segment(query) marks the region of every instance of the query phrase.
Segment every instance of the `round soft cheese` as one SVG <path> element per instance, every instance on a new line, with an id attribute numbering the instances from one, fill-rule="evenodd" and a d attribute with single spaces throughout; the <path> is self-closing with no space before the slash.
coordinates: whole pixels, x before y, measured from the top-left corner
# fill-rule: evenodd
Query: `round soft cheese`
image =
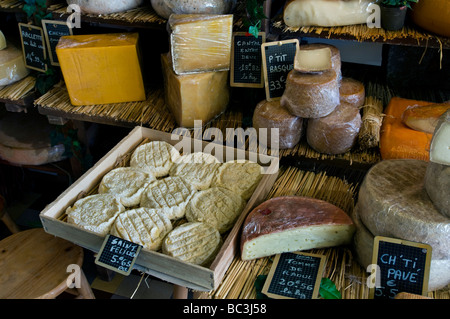
<path id="1" fill-rule="evenodd" d="M 230 13 L 234 8 L 236 4 L 237 0 L 151 0 L 151 4 L 156 13 L 163 18 L 168 19 L 171 14 L 223 14 Z"/>
<path id="2" fill-rule="evenodd" d="M 96 14 L 107 14 L 121 12 L 133 9 L 143 4 L 144 0 L 82 0 L 67 0 L 67 5 L 78 5 L 83 13 Z"/>

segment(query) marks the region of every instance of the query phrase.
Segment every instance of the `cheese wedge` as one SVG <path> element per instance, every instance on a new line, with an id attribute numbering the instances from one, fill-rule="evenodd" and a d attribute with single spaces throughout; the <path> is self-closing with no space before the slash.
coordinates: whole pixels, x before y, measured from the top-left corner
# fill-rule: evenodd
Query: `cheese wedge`
<path id="1" fill-rule="evenodd" d="M 435 129 L 430 147 L 430 161 L 432 162 L 439 163 L 445 165 L 450 165 L 450 110 L 447 111 L 441 116 Z"/>
<path id="2" fill-rule="evenodd" d="M 430 134 L 433 134 L 438 123 L 440 117 L 448 110 L 450 110 L 450 102 L 446 102 L 448 103 L 434 104 L 422 106 L 417 105 L 409 107 L 403 112 L 402 117 L 403 122 L 409 127 L 415 130 L 423 132 Z"/>
<path id="3" fill-rule="evenodd" d="M 310 50 L 298 50 L 295 57 L 294 62 L 294 69 L 298 71 L 305 72 L 318 72 L 328 70 L 332 68 L 331 54 L 331 50 L 327 47 Z"/>

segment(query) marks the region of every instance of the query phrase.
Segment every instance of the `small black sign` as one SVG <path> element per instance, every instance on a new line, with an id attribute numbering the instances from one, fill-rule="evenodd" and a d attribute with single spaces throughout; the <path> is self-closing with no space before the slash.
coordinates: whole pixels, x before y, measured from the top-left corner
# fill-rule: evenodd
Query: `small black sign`
<path id="1" fill-rule="evenodd" d="M 294 253 L 285 253 L 276 255 L 273 263 L 263 288 L 262 292 L 268 296 L 273 298 L 294 299 L 317 299 L 325 263 L 325 256 L 313 254 L 296 252 Z"/>
<path id="2" fill-rule="evenodd" d="M 116 237 L 112 235 L 107 235 L 99 252 L 95 260 L 95 263 L 104 267 L 125 275 L 129 275 L 131 271 L 142 246 L 120 238 Z"/>
<path id="3" fill-rule="evenodd" d="M 19 23 L 19 27 L 22 44 L 22 47 L 26 66 L 31 69 L 33 69 L 42 72 L 47 72 L 46 57 L 46 52 L 43 32 L 42 28 L 29 24 Z"/>
<path id="4" fill-rule="evenodd" d="M 47 49 L 49 53 L 49 57 L 52 65 L 59 66 L 58 59 L 56 53 L 56 47 L 61 37 L 64 36 L 72 35 L 73 33 L 71 28 L 69 28 L 66 22 L 50 20 L 42 20 L 43 27 L 46 41 Z"/>
<path id="5" fill-rule="evenodd" d="M 297 50 L 299 50 L 299 42 L 297 39 L 296 39 L 264 43 L 262 46 L 263 64 L 266 92 L 266 99 L 269 101 L 281 98 L 284 92 L 288 73 L 293 69 L 294 65 L 295 57 Z"/>
<path id="6" fill-rule="evenodd" d="M 369 297 L 375 299 L 393 299 L 398 293 L 403 292 L 421 295 L 426 295 L 428 292 L 428 283 L 431 255 L 431 246 L 424 244 L 397 239 L 377 236 L 374 241 L 374 251 L 372 263 L 377 265 L 375 271 L 372 276 L 373 282 L 368 282 L 371 286 Z"/>
<path id="7" fill-rule="evenodd" d="M 231 67 L 230 82 L 230 86 L 235 87 L 249 87 L 260 88 L 264 87 L 262 61 L 261 46 L 265 41 L 265 33 L 263 32 L 258 33 L 258 37 L 251 35 L 249 35 L 245 32 L 237 32 L 233 34 Z"/>

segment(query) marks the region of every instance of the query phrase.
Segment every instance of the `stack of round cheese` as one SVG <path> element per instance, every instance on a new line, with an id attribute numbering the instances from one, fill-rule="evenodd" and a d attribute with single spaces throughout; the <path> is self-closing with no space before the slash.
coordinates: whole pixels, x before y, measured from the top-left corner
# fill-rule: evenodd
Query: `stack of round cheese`
<path id="1" fill-rule="evenodd" d="M 427 168 L 427 162 L 413 159 L 403 160 L 386 160 L 378 163 L 369 170 L 361 186 L 356 206 L 353 212 L 353 220 L 356 226 L 356 233 L 354 239 L 354 246 L 357 258 L 363 267 L 367 267 L 372 261 L 373 240 L 375 236 L 383 236 L 427 244 L 432 247 L 432 253 L 429 286 L 430 291 L 444 287 L 450 283 L 450 274 L 448 270 L 450 266 L 450 219 L 439 212 L 427 194 L 424 185 L 424 181 Z"/>

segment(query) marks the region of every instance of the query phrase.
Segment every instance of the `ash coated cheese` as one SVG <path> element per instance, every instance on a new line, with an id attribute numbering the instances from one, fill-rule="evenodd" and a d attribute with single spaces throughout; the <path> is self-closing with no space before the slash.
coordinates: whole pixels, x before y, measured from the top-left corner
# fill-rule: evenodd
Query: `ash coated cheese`
<path id="1" fill-rule="evenodd" d="M 371 0 L 288 0 L 285 5 L 283 15 L 283 19 L 286 25 L 290 27 L 315 26 L 321 26 L 325 27 L 340 26 L 367 23 L 367 20 L 370 14 L 370 10 L 367 12 L 368 5 L 374 2 Z"/>
<path id="2" fill-rule="evenodd" d="M 168 24 L 170 31 L 170 45 L 173 69 L 176 74 L 196 73 L 208 71 L 218 71 L 229 70 L 230 67 L 231 47 L 233 24 L 233 15 L 229 14 L 225 15 L 193 14 L 174 14 L 169 17 Z"/>
<path id="3" fill-rule="evenodd" d="M 357 80 L 348 77 L 344 77 L 341 82 L 340 87 L 340 102 L 349 104 L 359 108 L 364 105 L 365 101 L 365 88 L 363 83 Z"/>
<path id="4" fill-rule="evenodd" d="M 162 54 L 161 57 L 164 81 L 165 99 L 166 104 L 173 115 L 178 125 L 182 127 L 190 128 L 194 127 L 194 120 L 200 120 L 204 125 L 225 111 L 228 105 L 230 93 L 229 91 L 228 80 L 229 71 L 215 71 L 199 73 L 178 75 L 173 71 L 172 63 L 169 54 Z"/>
<path id="5" fill-rule="evenodd" d="M 430 199 L 424 187 L 425 176 L 428 162 L 412 159 L 400 159 L 396 160 L 383 160 L 372 167 L 366 175 L 359 192 L 358 201 L 361 221 L 373 235 L 397 238 L 431 245 L 435 259 L 450 259 L 450 219 L 439 212 Z"/>
<path id="6" fill-rule="evenodd" d="M 430 146 L 430 161 L 432 162 L 439 163 L 445 165 L 450 165 L 450 110 L 448 110 L 440 117 L 435 129 Z"/>
<path id="7" fill-rule="evenodd" d="M 60 38 L 56 50 L 61 69 L 72 105 L 89 105 L 141 101 L 146 99 L 138 51 L 138 33 L 112 33 L 110 34 L 82 35 L 64 36 Z"/>
<path id="8" fill-rule="evenodd" d="M 9 85 L 22 79 L 26 77 L 29 73 L 29 71 L 26 67 L 22 51 L 11 44 L 9 42 L 6 47 L 0 51 L 0 86 Z"/>
<path id="9" fill-rule="evenodd" d="M 328 154 L 340 154 L 348 152 L 355 145 L 362 123 L 362 121 L 359 109 L 345 103 L 341 103 L 334 111 L 327 116 L 308 120 L 307 128 L 306 132 L 307 142 L 312 148 L 318 152 Z"/>
<path id="10" fill-rule="evenodd" d="M 312 198 L 293 196 L 273 198 L 264 202 L 251 211 L 244 222 L 241 237 L 241 260 L 250 260 L 280 253 L 336 246 L 350 243 L 355 229 L 351 218 L 341 209 L 325 201 Z"/>
<path id="11" fill-rule="evenodd" d="M 83 13 L 96 14 L 100 15 L 121 12 L 133 9 L 143 4 L 144 0 L 95 0 L 97 1 L 89 0 L 67 0 L 67 5 L 78 5 Z"/>
<path id="12" fill-rule="evenodd" d="M 258 132 L 258 138 L 261 145 L 271 147 L 273 142 L 271 139 L 271 129 L 278 129 L 279 134 L 278 149 L 285 149 L 292 148 L 297 145 L 301 138 L 303 130 L 303 119 L 288 112 L 287 109 L 280 105 L 280 100 L 275 100 L 271 101 L 263 100 L 256 105 L 253 116 L 253 126 Z M 265 139 L 262 139 L 262 134 L 261 129 L 266 129 Z"/>
<path id="13" fill-rule="evenodd" d="M 427 166 L 425 178 L 425 187 L 426 191 L 437 210 L 444 215 L 450 218 L 450 165 L 446 165 L 435 163 L 430 161 Z"/>
<path id="14" fill-rule="evenodd" d="M 339 103 L 339 84 L 335 70 L 329 70 L 319 73 L 304 73 L 293 70 L 288 73 L 285 89 L 280 101 L 282 107 L 286 107 L 289 112 L 296 116 L 304 118 L 316 118 L 323 117 L 331 113 Z"/>
<path id="15" fill-rule="evenodd" d="M 300 51 L 312 50 L 316 50 L 323 49 L 327 48 L 331 50 L 331 59 L 332 67 L 336 73 L 338 81 L 340 82 L 342 78 L 342 72 L 341 68 L 342 66 L 340 50 L 335 46 L 330 44 L 324 43 L 310 43 L 308 44 L 304 44 L 300 45 Z"/>
<path id="16" fill-rule="evenodd" d="M 330 49 L 326 47 L 309 50 L 298 50 L 295 57 L 294 62 L 294 69 L 301 72 L 318 72 L 328 70 L 332 68 L 331 53 Z"/>

